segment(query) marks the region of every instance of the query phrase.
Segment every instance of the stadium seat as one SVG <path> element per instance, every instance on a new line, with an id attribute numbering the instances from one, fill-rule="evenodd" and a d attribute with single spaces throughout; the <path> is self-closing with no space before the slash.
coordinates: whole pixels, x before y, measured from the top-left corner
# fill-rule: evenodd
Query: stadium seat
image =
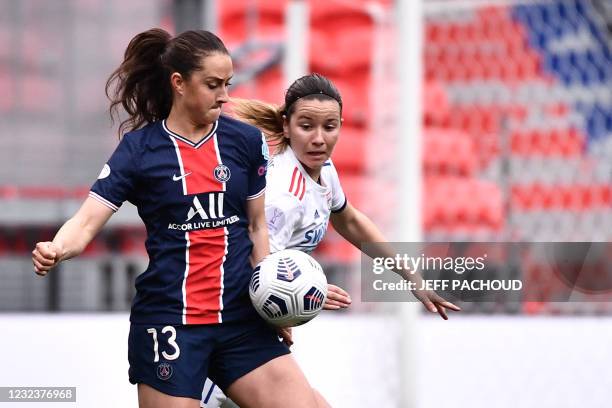
<path id="1" fill-rule="evenodd" d="M 374 36 L 370 27 L 356 27 L 349 30 L 349 33 L 344 32 L 330 33 L 324 30 L 318 29 L 313 29 L 310 33 L 310 63 L 312 71 L 328 74 L 349 75 L 356 70 L 369 69 L 371 64 Z M 356 53 L 354 44 L 359 44 L 359 52 Z"/>
<path id="2" fill-rule="evenodd" d="M 581 155 L 584 149 L 585 140 L 576 129 L 562 130 L 564 129 L 553 129 L 549 131 L 532 130 L 523 132 L 517 131 L 512 133 L 511 138 L 511 150 L 513 154 L 520 155 L 559 156 L 569 157 Z"/>
<path id="3" fill-rule="evenodd" d="M 504 210 L 502 194 L 500 189 L 495 183 L 484 181 L 455 177 L 427 177 L 424 183 L 423 210 L 423 221 L 425 232 L 440 229 L 452 231 L 474 231 L 480 229 L 492 231 L 500 231 L 504 225 Z"/>
<path id="4" fill-rule="evenodd" d="M 334 164 L 341 174 L 346 175 L 352 173 L 362 174 L 366 169 L 368 153 L 367 144 L 367 132 L 362 129 L 343 125 L 341 132 L 341 137 L 336 145 L 332 156 Z"/>
<path id="5" fill-rule="evenodd" d="M 474 144 L 470 135 L 458 130 L 435 128 L 425 128 L 423 139 L 423 162 L 425 175 L 430 176 L 441 175 L 445 176 L 456 175 L 467 177 L 474 177 L 478 164 L 478 159 L 474 148 Z"/>

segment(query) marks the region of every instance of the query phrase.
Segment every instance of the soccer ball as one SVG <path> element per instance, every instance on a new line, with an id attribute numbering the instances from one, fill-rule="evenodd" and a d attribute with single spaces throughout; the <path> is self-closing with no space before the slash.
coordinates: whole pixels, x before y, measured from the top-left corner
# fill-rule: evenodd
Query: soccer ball
<path id="1" fill-rule="evenodd" d="M 287 249 L 279 251 L 264 258 L 255 269 L 251 279 L 249 291 L 252 303 L 261 317 L 268 322 L 278 327 L 291 327 L 303 324 L 311 320 L 319 313 L 323 306 L 327 295 L 327 280 L 319 263 L 306 253 L 296 250 Z"/>

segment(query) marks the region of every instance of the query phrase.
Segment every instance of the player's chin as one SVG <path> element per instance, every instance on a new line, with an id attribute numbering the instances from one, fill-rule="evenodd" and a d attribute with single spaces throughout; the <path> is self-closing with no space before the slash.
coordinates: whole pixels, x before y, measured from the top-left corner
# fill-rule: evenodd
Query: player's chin
<path id="1" fill-rule="evenodd" d="M 212 123 L 219 119 L 219 118 L 221 114 L 221 107 L 217 107 L 219 108 L 212 108 L 207 111 L 205 115 L 205 121 L 208 123 Z"/>
<path id="2" fill-rule="evenodd" d="M 316 169 L 317 168 L 321 168 L 328 159 L 330 155 L 324 154 L 317 154 L 307 153 L 307 166 L 310 168 Z"/>

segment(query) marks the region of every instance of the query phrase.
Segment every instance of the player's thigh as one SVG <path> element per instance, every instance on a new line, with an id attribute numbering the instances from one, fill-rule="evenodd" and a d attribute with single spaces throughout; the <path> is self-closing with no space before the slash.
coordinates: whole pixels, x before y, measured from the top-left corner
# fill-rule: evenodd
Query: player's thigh
<path id="1" fill-rule="evenodd" d="M 227 395 L 242 408 L 317 408 L 318 404 L 314 392 L 300 368 L 291 355 L 283 355 L 267 362 L 233 382 L 227 390 Z"/>
<path id="2" fill-rule="evenodd" d="M 140 383 L 138 386 L 138 394 L 139 408 L 200 408 L 200 401 L 195 399 L 184 397 L 177 397 L 165 394 L 145 384 Z"/>
<path id="3" fill-rule="evenodd" d="M 313 388 L 313 389 L 318 406 L 318 408 L 331 408 L 331 406 L 318 390 L 317 390 Z"/>

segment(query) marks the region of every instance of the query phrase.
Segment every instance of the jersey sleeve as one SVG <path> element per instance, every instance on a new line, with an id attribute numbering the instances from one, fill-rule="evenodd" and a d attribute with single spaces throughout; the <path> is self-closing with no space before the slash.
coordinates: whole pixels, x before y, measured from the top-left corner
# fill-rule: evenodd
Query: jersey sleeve
<path id="1" fill-rule="evenodd" d="M 267 143 L 262 132 L 260 139 L 254 138 L 257 142 L 253 143 L 250 155 L 251 168 L 249 169 L 248 190 L 247 200 L 251 200 L 259 197 L 264 194 L 266 187 L 266 178 L 267 166 L 269 158 L 269 152 Z"/>
<path id="2" fill-rule="evenodd" d="M 347 199 L 342 188 L 339 178 L 338 174 L 331 160 L 329 163 L 330 171 L 331 190 L 332 194 L 331 211 L 333 213 L 337 213 L 343 211 L 347 204 Z"/>
<path id="3" fill-rule="evenodd" d="M 130 141 L 127 135 L 125 135 L 110 158 L 104 166 L 97 180 L 93 185 L 90 191 L 89 196 L 99 201 L 114 211 L 117 211 L 124 201 L 129 200 L 134 189 L 135 181 L 137 173 L 138 155 L 133 145 Z"/>
<path id="4" fill-rule="evenodd" d="M 273 189 L 266 197 L 265 212 L 269 235 L 270 249 L 272 253 L 284 249 L 289 245 L 297 224 L 303 215 L 303 208 L 298 200 L 292 195 L 288 193 L 275 194 Z"/>

